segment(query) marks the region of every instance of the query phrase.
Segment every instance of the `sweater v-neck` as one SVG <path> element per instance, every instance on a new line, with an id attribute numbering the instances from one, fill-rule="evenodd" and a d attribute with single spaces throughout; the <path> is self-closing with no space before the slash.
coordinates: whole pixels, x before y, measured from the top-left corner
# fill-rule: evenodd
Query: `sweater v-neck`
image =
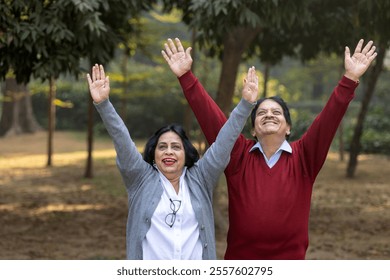
<path id="1" fill-rule="evenodd" d="M 279 173 L 280 166 L 283 166 L 280 162 L 285 160 L 286 153 L 284 150 L 281 154 L 280 157 L 273 167 L 269 167 L 265 160 L 264 155 L 260 152 L 262 151 L 257 151 L 260 153 L 257 155 L 261 157 L 260 162 L 261 162 L 261 166 L 269 176 L 277 176 L 281 173 Z"/>

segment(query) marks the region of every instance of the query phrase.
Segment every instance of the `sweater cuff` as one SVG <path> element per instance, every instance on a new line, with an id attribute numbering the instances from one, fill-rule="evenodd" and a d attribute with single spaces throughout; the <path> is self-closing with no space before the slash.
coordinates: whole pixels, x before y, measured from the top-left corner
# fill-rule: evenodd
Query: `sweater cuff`
<path id="1" fill-rule="evenodd" d="M 352 88 L 354 90 L 358 87 L 359 83 L 359 82 L 354 81 L 344 76 L 343 76 L 339 83 L 342 86 L 348 88 Z"/>
<path id="2" fill-rule="evenodd" d="M 244 110 L 247 114 L 247 112 L 251 112 L 254 107 L 255 107 L 256 103 L 256 102 L 253 103 L 249 102 L 246 100 L 242 98 L 241 99 L 237 106 L 236 106 L 239 111 L 240 111 Z"/>
<path id="3" fill-rule="evenodd" d="M 104 100 L 99 103 L 97 103 L 93 102 L 93 103 L 95 107 L 99 113 L 102 112 L 106 112 L 106 111 L 111 109 L 108 109 L 112 106 L 110 101 L 108 97 L 107 99 Z"/>
<path id="4" fill-rule="evenodd" d="M 184 74 L 180 77 L 178 79 L 183 89 L 185 89 L 191 87 L 197 80 L 197 79 L 194 74 L 193 74 L 191 70 L 190 70 Z"/>

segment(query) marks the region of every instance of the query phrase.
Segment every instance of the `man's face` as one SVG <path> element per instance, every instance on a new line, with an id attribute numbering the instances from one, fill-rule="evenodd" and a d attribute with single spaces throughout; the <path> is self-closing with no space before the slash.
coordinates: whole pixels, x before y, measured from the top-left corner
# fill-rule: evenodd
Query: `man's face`
<path id="1" fill-rule="evenodd" d="M 257 109 L 256 114 L 253 135 L 259 140 L 265 137 L 270 136 L 275 136 L 278 140 L 286 139 L 286 135 L 290 135 L 290 125 L 287 124 L 283 111 L 282 107 L 276 102 L 270 99 L 267 99 L 262 102 Z"/>

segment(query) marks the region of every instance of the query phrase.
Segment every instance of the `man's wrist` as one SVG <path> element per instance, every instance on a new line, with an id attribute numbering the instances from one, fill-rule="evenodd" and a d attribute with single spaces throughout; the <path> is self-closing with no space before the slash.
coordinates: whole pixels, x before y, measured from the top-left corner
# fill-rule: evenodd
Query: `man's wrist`
<path id="1" fill-rule="evenodd" d="M 345 77 L 356 82 L 357 83 L 359 83 L 359 77 L 356 77 L 356 76 L 346 72 L 344 75 Z"/>

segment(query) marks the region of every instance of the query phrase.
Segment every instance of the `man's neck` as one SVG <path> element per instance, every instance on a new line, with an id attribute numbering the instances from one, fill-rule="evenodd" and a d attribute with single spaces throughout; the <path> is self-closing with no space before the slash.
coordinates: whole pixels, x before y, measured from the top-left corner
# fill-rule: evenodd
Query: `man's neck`
<path id="1" fill-rule="evenodd" d="M 286 139 L 279 139 L 281 138 L 276 139 L 275 137 L 270 136 L 268 137 L 264 137 L 260 139 L 259 138 L 259 142 L 265 155 L 268 158 L 266 159 L 270 159 L 272 155 L 274 155 L 276 152 L 281 146 L 285 140 Z"/>

